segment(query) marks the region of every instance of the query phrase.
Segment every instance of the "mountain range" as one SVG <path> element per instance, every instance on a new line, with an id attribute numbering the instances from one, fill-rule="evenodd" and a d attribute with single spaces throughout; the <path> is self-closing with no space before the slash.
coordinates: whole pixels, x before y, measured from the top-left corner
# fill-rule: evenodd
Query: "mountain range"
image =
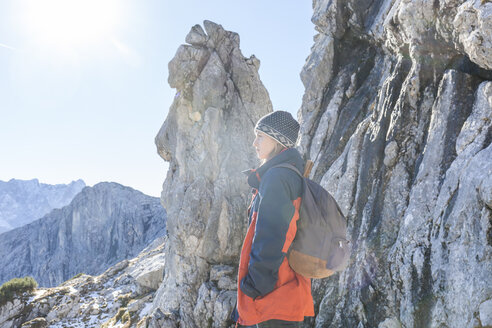
<path id="1" fill-rule="evenodd" d="M 69 204 L 72 200 L 86 185 L 84 181 L 79 179 L 68 184 L 59 184 L 53 185 L 40 183 L 38 179 L 26 180 L 12 179 L 7 182 L 0 180 L 0 234 L 18 227 L 22 226 L 42 217 L 55 208 L 60 208 Z"/>
<path id="2" fill-rule="evenodd" d="M 40 286 L 55 286 L 79 273 L 100 274 L 112 265 L 124 259 L 134 257 L 154 240 L 166 234 L 166 214 L 158 198 L 148 196 L 134 189 L 112 182 L 103 182 L 91 187 L 86 187 L 74 197 L 70 204 L 59 209 L 55 209 L 41 218 L 21 227 L 0 234 L 0 284 L 15 277 L 33 276 Z"/>

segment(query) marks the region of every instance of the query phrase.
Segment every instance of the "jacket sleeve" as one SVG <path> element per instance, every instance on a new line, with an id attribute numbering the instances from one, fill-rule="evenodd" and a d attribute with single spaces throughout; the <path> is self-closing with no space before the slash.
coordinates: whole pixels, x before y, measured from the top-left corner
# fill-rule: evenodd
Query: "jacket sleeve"
<path id="1" fill-rule="evenodd" d="M 278 271 L 286 255 L 282 250 L 285 242 L 288 229 L 295 212 L 295 208 L 290 197 L 290 186 L 286 174 L 285 169 L 280 168 L 276 168 L 268 171 L 264 176 L 261 182 L 259 190 L 260 202 L 259 204 L 254 238 L 253 239 L 248 272 L 241 282 L 240 287 L 243 293 L 254 299 L 260 296 L 264 296 L 273 290 L 278 279 Z"/>

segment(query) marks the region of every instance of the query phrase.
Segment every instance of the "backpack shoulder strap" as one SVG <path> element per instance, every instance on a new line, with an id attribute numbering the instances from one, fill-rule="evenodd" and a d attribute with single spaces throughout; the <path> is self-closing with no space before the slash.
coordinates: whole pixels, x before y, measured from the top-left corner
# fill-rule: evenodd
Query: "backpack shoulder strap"
<path id="1" fill-rule="evenodd" d="M 297 173 L 302 179 L 303 177 L 303 176 L 299 170 L 293 165 L 286 163 L 283 163 L 276 165 L 271 168 L 278 167 L 282 167 L 290 169 Z"/>

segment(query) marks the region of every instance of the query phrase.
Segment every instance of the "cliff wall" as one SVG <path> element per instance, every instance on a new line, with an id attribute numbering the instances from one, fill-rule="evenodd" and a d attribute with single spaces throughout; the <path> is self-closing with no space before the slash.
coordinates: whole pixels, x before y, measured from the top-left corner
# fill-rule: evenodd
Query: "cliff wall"
<path id="1" fill-rule="evenodd" d="M 481 1 L 314 1 L 313 21 L 318 32 L 312 51 L 301 74 L 306 89 L 300 114 L 302 131 L 301 148 L 316 164 L 311 176 L 329 190 L 339 202 L 349 221 L 349 235 L 353 242 L 352 264 L 345 273 L 314 283 L 319 315 L 311 325 L 318 327 L 470 327 L 491 325 L 492 287 L 492 210 L 491 201 L 492 145 L 492 3 Z"/>

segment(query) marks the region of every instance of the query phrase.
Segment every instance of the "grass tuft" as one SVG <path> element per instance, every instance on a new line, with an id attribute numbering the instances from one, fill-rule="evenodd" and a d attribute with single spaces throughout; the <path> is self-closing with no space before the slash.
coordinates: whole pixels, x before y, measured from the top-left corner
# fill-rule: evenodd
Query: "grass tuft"
<path id="1" fill-rule="evenodd" d="M 33 291 L 38 285 L 35 279 L 28 276 L 29 277 L 18 278 L 14 278 L 6 282 L 0 286 L 0 305 L 3 305 L 13 300 L 16 295 L 24 293 Z"/>

